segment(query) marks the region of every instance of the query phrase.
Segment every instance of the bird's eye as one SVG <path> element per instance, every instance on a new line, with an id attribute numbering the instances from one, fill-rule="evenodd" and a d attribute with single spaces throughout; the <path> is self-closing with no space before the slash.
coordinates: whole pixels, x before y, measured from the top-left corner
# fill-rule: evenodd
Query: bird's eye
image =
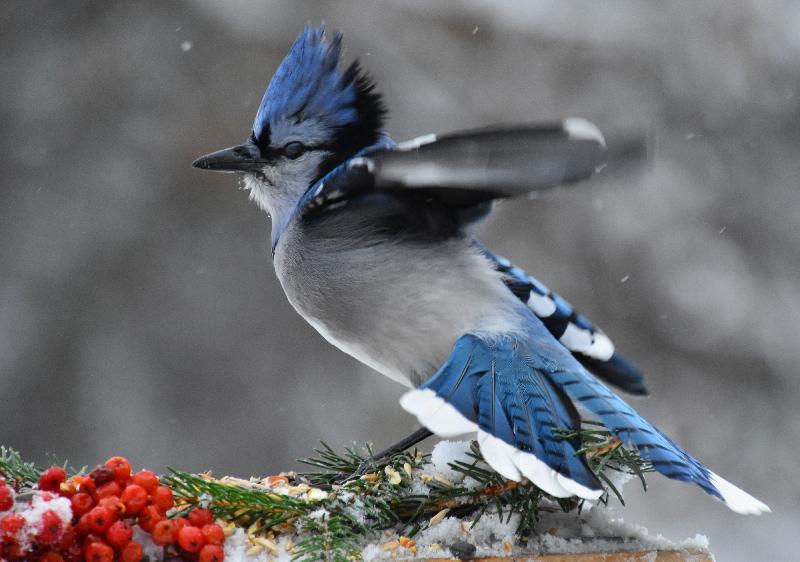
<path id="1" fill-rule="evenodd" d="M 286 144 L 283 148 L 283 153 L 286 157 L 291 159 L 295 159 L 301 156 L 307 149 L 305 145 L 300 142 L 294 141 Z"/>

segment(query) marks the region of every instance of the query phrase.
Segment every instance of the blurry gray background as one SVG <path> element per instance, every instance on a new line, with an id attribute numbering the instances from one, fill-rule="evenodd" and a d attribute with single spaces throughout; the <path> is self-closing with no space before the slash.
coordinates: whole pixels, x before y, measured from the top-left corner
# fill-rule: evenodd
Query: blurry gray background
<path id="1" fill-rule="evenodd" d="M 369 440 L 381 447 L 416 427 L 395 402 L 403 390 L 327 344 L 289 307 L 270 267 L 268 220 L 238 191 L 235 177 L 203 173 L 189 167 L 195 156 L 244 140 L 267 81 L 303 24 L 323 20 L 346 33 L 347 58 L 359 57 L 373 75 L 393 112 L 387 128 L 396 139 L 501 122 L 549 120 L 574 115 L 590 118 L 604 130 L 648 129 L 655 141 L 654 161 L 646 168 L 503 206 L 483 229 L 485 241 L 560 292 L 597 323 L 645 370 L 653 395 L 633 405 L 719 473 L 769 503 L 775 513 L 757 519 L 735 515 L 694 487 L 652 476 L 646 496 L 630 483 L 625 517 L 675 539 L 705 532 L 720 560 L 792 560 L 798 557 L 800 429 L 800 282 L 800 149 L 800 3 L 792 1 L 672 2 L 498 2 L 479 0 L 439 3 L 405 1 L 316 3 L 310 1 L 62 2 L 5 2 L 0 10 L 0 169 L 0 441 L 43 463 L 50 454 L 92 464 L 118 453 L 159 472 L 169 466 L 245 476 L 290 469 L 322 439 L 337 446 Z"/>

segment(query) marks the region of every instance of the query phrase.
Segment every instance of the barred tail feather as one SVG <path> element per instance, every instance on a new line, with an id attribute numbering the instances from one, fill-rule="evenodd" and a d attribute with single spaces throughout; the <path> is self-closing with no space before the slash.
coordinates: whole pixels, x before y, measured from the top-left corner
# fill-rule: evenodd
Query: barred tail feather
<path id="1" fill-rule="evenodd" d="M 568 429 L 574 425 L 577 414 L 570 404 L 565 404 L 548 381 L 533 372 L 529 380 L 513 376 L 513 370 L 526 369 L 526 357 L 514 353 L 510 347 L 503 355 L 495 353 L 475 336 L 465 336 L 457 344 L 449 360 L 430 381 L 418 389 L 407 392 L 401 399 L 402 407 L 417 417 L 420 423 L 438 435 L 451 436 L 477 431 L 482 453 L 487 463 L 505 478 L 518 481 L 524 476 L 547 493 L 556 497 L 569 497 L 575 495 L 588 499 L 596 499 L 603 494 L 602 486 L 583 458 L 576 455 L 577 443 L 557 439 L 551 431 L 556 428 Z"/>
<path id="2" fill-rule="evenodd" d="M 694 483 L 738 513 L 757 514 L 770 510 L 766 505 L 712 472 L 673 442 L 583 368 L 571 355 L 544 332 L 544 326 L 532 325 L 528 339 L 500 337 L 487 341 L 469 333 L 458 340 L 446 364 L 420 388 L 408 392 L 401 398 L 401 405 L 435 434 L 446 437 L 476 432 L 483 456 L 490 466 L 507 479 L 516 480 L 526 477 L 545 492 L 555 497 L 575 496 L 596 500 L 603 492 L 601 484 L 582 456 L 576 454 L 580 442 L 555 438 L 554 429 L 578 429 L 581 421 L 575 405 L 580 405 L 597 417 L 626 444 L 637 447 L 641 455 L 650 461 L 658 472 L 670 478 Z"/>

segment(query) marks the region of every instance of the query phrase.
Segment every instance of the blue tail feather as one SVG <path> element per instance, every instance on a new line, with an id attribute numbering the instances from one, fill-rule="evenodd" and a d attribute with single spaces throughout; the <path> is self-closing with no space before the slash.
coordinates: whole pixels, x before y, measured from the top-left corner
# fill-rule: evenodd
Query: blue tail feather
<path id="1" fill-rule="evenodd" d="M 483 431 L 524 452 L 528 452 L 560 474 L 590 489 L 600 489 L 600 484 L 582 456 L 575 454 L 581 444 L 556 438 L 554 430 L 580 428 L 580 418 L 576 408 L 578 403 L 598 418 L 627 445 L 635 446 L 643 457 L 649 460 L 657 471 L 670 478 L 696 483 L 712 496 L 724 499 L 712 481 L 713 473 L 684 451 L 590 374 L 561 346 L 557 344 L 541 327 L 534 324 L 524 338 L 501 337 L 490 340 L 467 334 L 458 340 L 450 357 L 444 366 L 420 388 L 430 389 Z"/>
<path id="2" fill-rule="evenodd" d="M 578 443 L 557 438 L 553 433 L 553 429 L 570 429 L 577 423 L 577 413 L 571 403 L 559 395 L 559 389 L 543 375 L 543 368 L 536 356 L 523 352 L 513 340 L 505 339 L 490 343 L 472 335 L 466 335 L 459 340 L 446 364 L 420 388 L 430 389 L 457 409 L 459 413 L 471 421 L 476 422 L 481 430 L 524 452 L 529 452 L 557 472 L 587 488 L 597 490 L 601 488 L 600 482 L 581 456 L 576 455 Z"/>

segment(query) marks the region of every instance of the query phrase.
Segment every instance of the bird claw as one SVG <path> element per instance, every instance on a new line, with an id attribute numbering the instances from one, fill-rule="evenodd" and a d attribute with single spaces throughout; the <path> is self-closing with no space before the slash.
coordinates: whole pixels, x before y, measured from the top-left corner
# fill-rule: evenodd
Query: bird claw
<path id="1" fill-rule="evenodd" d="M 341 473 L 335 476 L 331 483 L 333 485 L 344 485 L 349 482 L 360 479 L 367 474 L 374 468 L 376 464 L 380 459 L 370 458 L 370 459 L 363 461 L 353 473 L 349 474 L 345 474 Z"/>

